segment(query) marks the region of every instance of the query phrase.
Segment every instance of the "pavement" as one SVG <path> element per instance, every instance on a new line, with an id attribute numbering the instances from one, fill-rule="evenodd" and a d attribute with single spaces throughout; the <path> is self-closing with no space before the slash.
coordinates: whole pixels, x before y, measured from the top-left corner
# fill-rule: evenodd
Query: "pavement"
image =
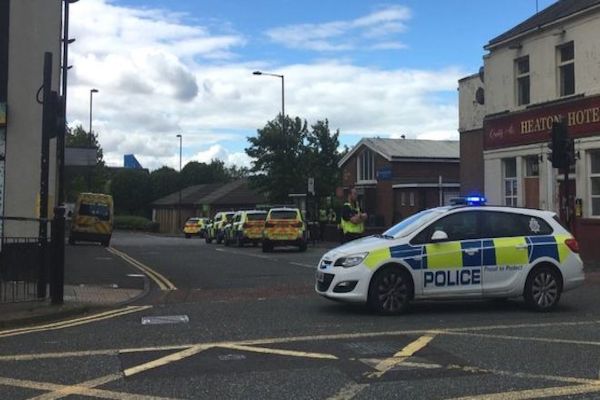
<path id="1" fill-rule="evenodd" d="M 265 254 L 259 248 L 207 245 L 203 240 L 153 236 L 139 233 L 116 233 L 112 252 L 85 245 L 73 250 L 97 265 L 93 269 L 74 265 L 70 275 L 72 282 L 89 286 L 103 275 L 102 284 L 141 290 L 143 283 L 129 275 L 146 274 L 150 289 L 146 295 L 126 304 L 60 322 L 21 329 L 0 331 L 0 398 L 21 399 L 45 398 L 178 399 L 396 399 L 522 399 L 545 398 L 600 399 L 600 291 L 599 273 L 590 271 L 584 287 L 564 294 L 556 311 L 548 313 L 530 312 L 520 299 L 505 301 L 440 301 L 416 302 L 405 316 L 385 317 L 371 314 L 365 307 L 331 302 L 314 294 L 314 268 L 326 248 L 311 247 L 304 253 L 284 248 Z"/>

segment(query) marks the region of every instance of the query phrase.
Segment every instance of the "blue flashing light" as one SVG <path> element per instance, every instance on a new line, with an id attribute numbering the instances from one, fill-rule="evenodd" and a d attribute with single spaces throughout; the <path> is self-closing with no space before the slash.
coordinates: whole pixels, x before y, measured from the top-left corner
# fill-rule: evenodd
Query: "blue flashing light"
<path id="1" fill-rule="evenodd" d="M 451 200 L 451 204 L 454 205 L 461 205 L 478 206 L 485 205 L 486 201 L 485 197 L 481 196 L 465 196 L 467 197 L 462 197 L 456 198 Z"/>

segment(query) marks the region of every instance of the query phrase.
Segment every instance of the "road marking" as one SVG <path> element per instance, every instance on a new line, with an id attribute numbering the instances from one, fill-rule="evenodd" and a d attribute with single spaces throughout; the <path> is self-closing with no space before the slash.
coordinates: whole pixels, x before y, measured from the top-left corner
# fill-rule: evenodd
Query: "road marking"
<path id="1" fill-rule="evenodd" d="M 0 377 L 0 385 L 45 391 L 55 392 L 69 387 L 73 387 L 73 394 L 77 394 L 85 396 L 89 396 L 106 399 L 127 400 L 135 399 L 144 400 L 169 400 L 168 398 L 152 396 L 140 395 L 129 393 L 125 393 L 113 391 L 83 387 L 76 385 L 72 386 L 43 382 L 39 382 L 27 380 Z"/>
<path id="2" fill-rule="evenodd" d="M 502 335 L 488 334 L 465 332 L 446 331 L 441 334 L 452 336 L 462 336 L 477 337 L 495 339 L 509 340 L 518 341 L 530 341 L 546 343 L 561 344 L 587 345 L 592 346 L 600 346 L 600 342 L 594 341 L 588 341 L 565 339 L 548 338 L 540 337 L 527 337 L 507 335 Z"/>
<path id="3" fill-rule="evenodd" d="M 215 248 L 215 250 L 219 252 L 232 254 L 235 255 L 241 255 L 245 256 L 258 258 L 270 260 L 275 262 L 280 261 L 276 258 L 274 258 L 264 255 L 250 253 L 233 251 L 221 248 Z"/>
<path id="4" fill-rule="evenodd" d="M 294 265 L 298 266 L 312 269 L 316 269 L 316 265 L 304 264 L 305 263 L 294 262 L 290 262 L 288 263 Z"/>
<path id="5" fill-rule="evenodd" d="M 122 378 L 122 374 L 118 373 L 104 376 L 73 385 L 67 385 L 57 390 L 38 396 L 32 398 L 29 400 L 55 400 L 74 394 L 85 394 L 89 390 L 102 385 L 118 380 Z"/>
<path id="6" fill-rule="evenodd" d="M 90 316 L 73 319 L 59 322 L 24 328 L 2 331 L 0 331 L 0 338 L 21 335 L 31 333 L 39 332 L 62 329 L 81 325 L 129 314 L 142 311 L 153 307 L 151 306 L 126 306 L 128 307 L 96 314 Z"/>
<path id="7" fill-rule="evenodd" d="M 390 358 L 384 360 L 375 366 L 376 372 L 372 372 L 367 375 L 370 378 L 379 378 L 393 368 L 398 366 L 411 357 L 417 352 L 421 350 L 425 347 L 437 336 L 437 332 L 432 332 L 418 338 L 418 339 L 410 343 Z"/>
<path id="8" fill-rule="evenodd" d="M 118 250 L 112 247 L 106 249 L 113 254 L 118 256 L 131 265 L 136 268 L 140 270 L 150 277 L 159 287 L 163 291 L 177 290 L 176 286 L 163 275 L 142 263 L 133 258 L 125 253 Z"/>
<path id="9" fill-rule="evenodd" d="M 349 400 L 353 398 L 364 389 L 370 385 L 366 384 L 360 384 L 353 382 L 348 384 L 343 387 L 335 394 L 326 400 Z"/>
<path id="10" fill-rule="evenodd" d="M 137 374 L 184 359 L 190 357 L 203 351 L 211 348 L 215 346 L 209 345 L 195 345 L 186 349 L 157 359 L 152 361 L 129 368 L 123 371 L 124 376 L 127 377 Z"/>
<path id="11" fill-rule="evenodd" d="M 242 351 L 262 353 L 297 357 L 319 359 L 325 359 L 336 360 L 339 358 L 331 354 L 298 351 L 279 349 L 268 348 L 251 346 L 232 344 L 225 345 L 216 346 L 216 347 Z"/>
<path id="12" fill-rule="evenodd" d="M 507 392 L 469 396 L 454 398 L 451 400 L 514 400 L 537 399 L 541 398 L 565 396 L 581 394 L 595 393 L 600 392 L 600 383 L 597 384 L 553 387 L 537 389 L 530 389 L 518 391 Z"/>

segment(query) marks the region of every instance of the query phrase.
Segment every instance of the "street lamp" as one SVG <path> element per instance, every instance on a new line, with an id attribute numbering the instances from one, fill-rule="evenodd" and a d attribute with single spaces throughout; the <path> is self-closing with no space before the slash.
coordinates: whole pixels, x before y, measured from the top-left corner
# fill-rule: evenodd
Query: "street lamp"
<path id="1" fill-rule="evenodd" d="M 282 92 L 281 98 L 282 104 L 282 112 L 281 116 L 282 120 L 282 132 L 284 133 L 286 132 L 285 127 L 285 105 L 284 84 L 284 75 L 269 73 L 264 72 L 260 71 L 255 71 L 254 70 L 253 75 L 261 76 L 261 75 L 277 77 L 277 78 L 281 78 Z"/>
<path id="2" fill-rule="evenodd" d="M 89 128 L 88 143 L 90 150 L 93 146 L 93 137 L 92 128 L 93 98 L 93 94 L 97 92 L 98 94 L 99 90 L 94 88 L 90 90 L 90 107 Z M 88 191 L 92 191 L 92 172 L 93 166 L 88 166 Z"/>
<path id="3" fill-rule="evenodd" d="M 179 177 L 180 183 L 179 188 L 178 209 L 178 229 L 180 229 L 182 225 L 181 218 L 181 211 L 182 193 L 182 189 L 181 185 L 182 181 L 181 173 L 182 169 L 182 135 L 177 133 L 176 137 L 179 138 Z"/>
<path id="4" fill-rule="evenodd" d="M 99 90 L 94 88 L 90 90 L 90 108 L 89 127 L 89 145 L 91 148 L 93 143 L 92 138 L 92 126 L 93 106 L 93 94 L 97 92 L 98 94 Z"/>

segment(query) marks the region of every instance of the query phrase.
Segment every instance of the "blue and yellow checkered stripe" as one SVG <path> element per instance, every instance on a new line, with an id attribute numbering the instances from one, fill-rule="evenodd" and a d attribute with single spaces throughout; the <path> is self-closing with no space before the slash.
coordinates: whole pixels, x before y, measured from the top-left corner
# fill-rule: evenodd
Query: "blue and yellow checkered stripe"
<path id="1" fill-rule="evenodd" d="M 390 258 L 401 259 L 409 265 L 412 270 L 429 269 L 454 269 L 495 265 L 517 265 L 530 264 L 541 258 L 549 258 L 561 263 L 566 259 L 570 251 L 563 241 L 571 236 L 565 235 L 558 235 L 554 236 L 539 236 L 504 238 L 481 240 L 470 240 L 421 245 L 415 246 L 408 244 L 384 248 L 371 252 L 363 263 L 369 268 L 375 268 Z"/>

